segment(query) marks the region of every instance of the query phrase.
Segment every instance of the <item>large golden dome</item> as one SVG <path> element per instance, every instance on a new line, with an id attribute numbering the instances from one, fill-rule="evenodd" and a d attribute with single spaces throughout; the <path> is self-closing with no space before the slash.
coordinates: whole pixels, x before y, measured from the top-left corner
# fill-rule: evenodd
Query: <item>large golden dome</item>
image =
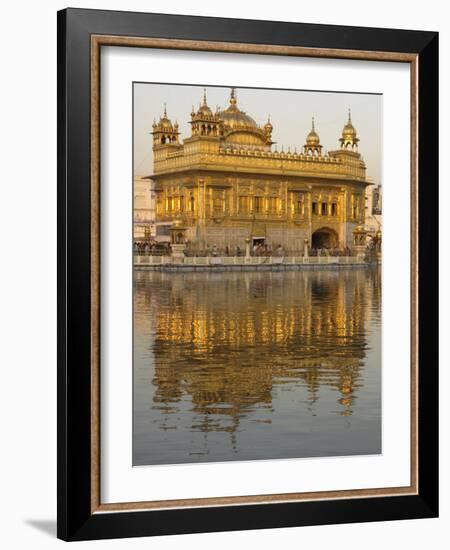
<path id="1" fill-rule="evenodd" d="M 218 115 L 223 122 L 223 124 L 228 130 L 233 130 L 246 127 L 258 129 L 258 126 L 254 119 L 241 110 L 237 106 L 237 101 L 235 95 L 235 91 L 232 87 L 230 98 L 230 104 L 228 108 L 224 110 L 219 112 Z"/>

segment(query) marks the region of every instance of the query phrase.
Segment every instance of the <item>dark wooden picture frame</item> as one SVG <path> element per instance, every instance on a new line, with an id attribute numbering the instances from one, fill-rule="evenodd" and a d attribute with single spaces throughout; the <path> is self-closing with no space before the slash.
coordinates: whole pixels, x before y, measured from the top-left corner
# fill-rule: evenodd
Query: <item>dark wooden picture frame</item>
<path id="1" fill-rule="evenodd" d="M 58 13 L 58 538 L 76 540 L 251 529 L 433 517 L 438 515 L 438 268 L 438 35 L 434 32 L 365 28 L 76 9 L 67 9 Z M 323 493 L 207 499 L 203 502 L 169 501 L 109 507 L 100 503 L 99 401 L 100 217 L 99 134 L 100 47 L 108 45 L 211 51 L 391 61 L 411 64 L 411 259 L 411 358 L 411 442 L 411 487 Z"/>

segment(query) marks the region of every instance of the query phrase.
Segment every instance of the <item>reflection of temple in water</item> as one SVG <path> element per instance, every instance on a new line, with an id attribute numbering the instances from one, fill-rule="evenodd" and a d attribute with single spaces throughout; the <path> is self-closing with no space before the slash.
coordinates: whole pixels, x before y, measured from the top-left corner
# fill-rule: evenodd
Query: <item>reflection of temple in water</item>
<path id="1" fill-rule="evenodd" d="M 311 415 L 322 388 L 336 392 L 336 414 L 350 416 L 361 385 L 361 372 L 368 344 L 366 328 L 372 315 L 380 316 L 381 286 L 380 276 L 364 270 L 332 272 L 328 271 L 220 273 L 191 273 L 167 274 L 159 272 L 135 272 L 135 332 L 154 333 L 153 351 L 155 392 L 152 406 L 157 408 L 166 420 L 177 410 L 177 402 L 190 398 L 194 415 L 192 430 L 235 432 L 241 417 L 250 415 L 255 407 L 271 409 L 274 392 L 290 386 L 306 386 Z"/>

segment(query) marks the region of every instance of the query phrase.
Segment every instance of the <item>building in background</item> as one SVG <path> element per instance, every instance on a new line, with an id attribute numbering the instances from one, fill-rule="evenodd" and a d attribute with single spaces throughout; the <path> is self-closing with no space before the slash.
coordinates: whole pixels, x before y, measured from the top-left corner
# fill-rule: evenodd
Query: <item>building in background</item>
<path id="1" fill-rule="evenodd" d="M 254 245 L 263 245 L 273 249 L 281 245 L 286 250 L 303 252 L 306 241 L 313 248 L 346 248 L 360 243 L 365 221 L 366 166 L 358 150 L 358 138 L 349 113 L 339 141 L 339 148 L 324 155 L 313 118 L 311 129 L 300 152 L 273 149 L 272 133 L 273 127 L 269 118 L 264 125 L 260 125 L 238 107 L 236 93 L 232 88 L 227 109 L 213 112 L 207 104 L 206 90 L 198 110 L 193 109 L 190 116 L 191 135 L 181 141 L 178 123 L 170 121 L 165 107 L 163 116 L 153 126 L 154 171 L 150 177 L 155 181 L 156 205 L 156 223 L 177 228 L 172 235 L 178 242 L 186 242 L 195 249 L 212 247 L 236 249 L 244 249 L 247 241 Z"/>
<path id="2" fill-rule="evenodd" d="M 382 188 L 381 184 L 376 185 L 369 177 L 368 180 L 373 185 L 369 185 L 366 189 L 366 204 L 365 227 L 367 231 L 367 236 L 373 238 L 377 233 L 382 231 Z"/>
<path id="3" fill-rule="evenodd" d="M 134 176 L 134 188 L 133 195 L 134 199 L 133 232 L 134 241 L 140 241 L 149 240 L 155 236 L 155 186 L 153 180 L 147 177 Z"/>

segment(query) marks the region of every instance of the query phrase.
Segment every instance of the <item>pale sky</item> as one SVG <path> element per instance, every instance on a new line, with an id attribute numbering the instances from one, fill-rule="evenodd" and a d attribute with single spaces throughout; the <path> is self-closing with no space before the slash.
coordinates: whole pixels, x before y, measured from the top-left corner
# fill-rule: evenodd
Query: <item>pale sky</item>
<path id="1" fill-rule="evenodd" d="M 269 113 L 273 127 L 272 139 L 277 143 L 271 147 L 287 151 L 290 145 L 292 153 L 295 147 L 300 151 L 311 128 L 311 120 L 314 115 L 315 127 L 325 152 L 339 148 L 339 139 L 348 117 L 348 111 L 350 107 L 352 122 L 360 139 L 359 150 L 367 165 L 367 177 L 372 178 L 376 184 L 380 183 L 381 167 L 382 95 L 312 91 L 236 88 L 237 106 L 248 114 L 260 125 L 266 124 Z M 174 122 L 179 121 L 180 140 L 190 136 L 190 127 L 189 122 L 193 104 L 196 111 L 203 97 L 203 86 L 142 83 L 134 83 L 134 175 L 151 175 L 153 170 L 152 138 L 151 134 L 153 119 L 159 120 L 166 102 L 168 117 Z M 222 110 L 229 106 L 230 88 L 206 86 L 207 103 L 214 112 L 218 104 Z"/>

